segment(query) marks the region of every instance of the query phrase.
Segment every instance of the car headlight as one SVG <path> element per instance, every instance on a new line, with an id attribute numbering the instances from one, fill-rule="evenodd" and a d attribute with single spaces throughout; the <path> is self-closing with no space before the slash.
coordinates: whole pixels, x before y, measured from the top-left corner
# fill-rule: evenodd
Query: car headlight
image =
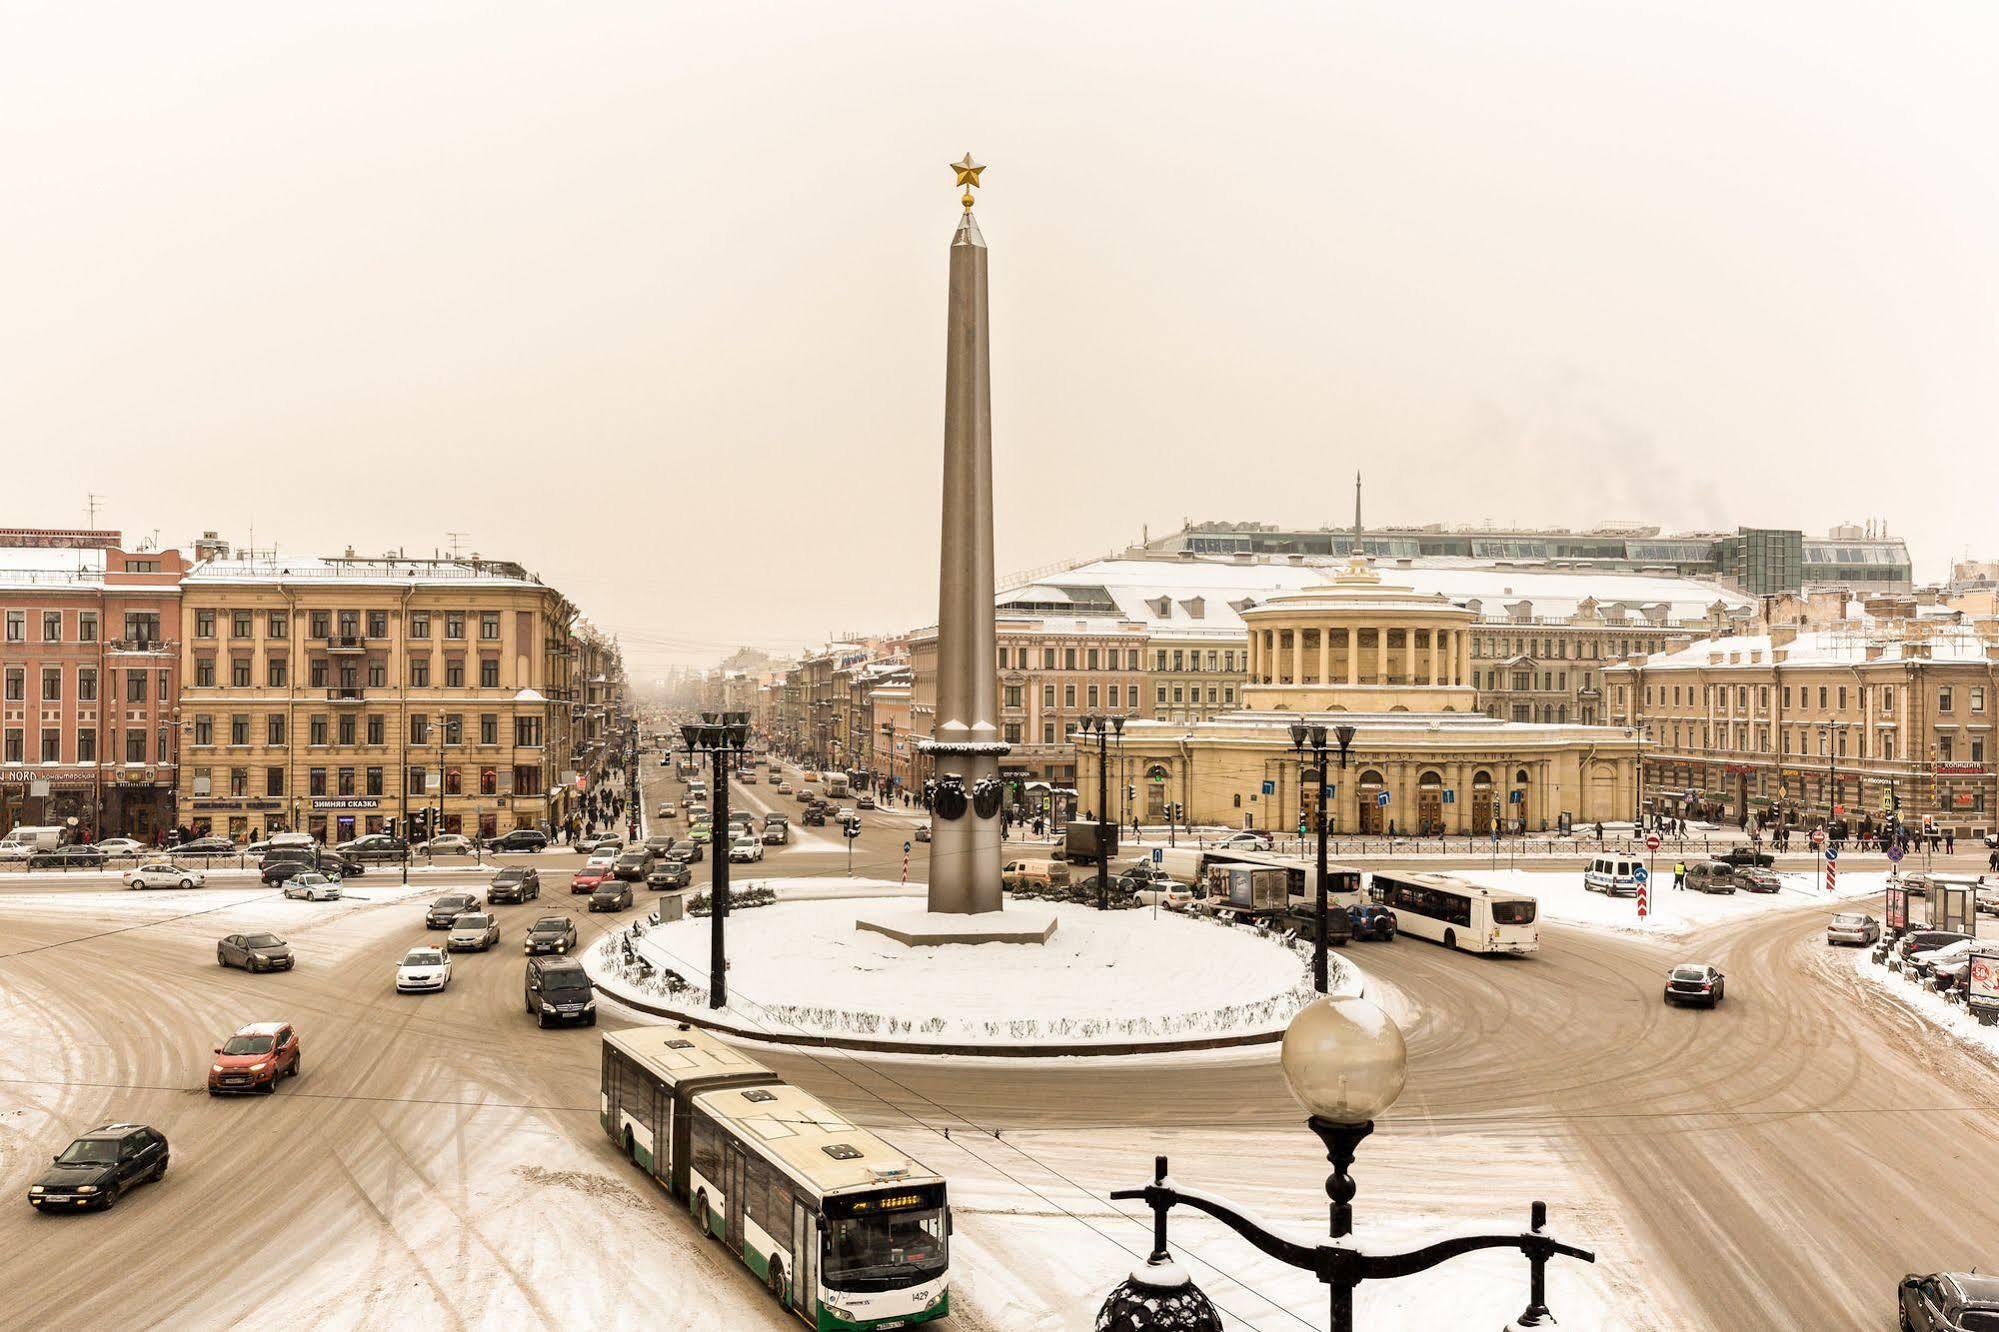
<path id="1" fill-rule="evenodd" d="M 73 1191 L 78 1194 L 93 1194 L 98 1191 L 98 1187 L 93 1185 L 82 1185 L 76 1187 Z"/>
<path id="2" fill-rule="evenodd" d="M 225 1070 L 222 1065 L 217 1064 L 212 1066 L 211 1071 L 214 1074 L 222 1074 Z"/>
<path id="3" fill-rule="evenodd" d="M 45 1191 L 43 1186 L 38 1184 L 30 1187 L 29 1191 L 31 1195 L 41 1194 Z"/>

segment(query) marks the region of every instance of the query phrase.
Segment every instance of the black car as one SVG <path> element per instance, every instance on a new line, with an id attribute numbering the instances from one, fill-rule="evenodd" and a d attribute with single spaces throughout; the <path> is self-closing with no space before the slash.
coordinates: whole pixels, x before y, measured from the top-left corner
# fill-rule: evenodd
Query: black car
<path id="1" fill-rule="evenodd" d="M 578 936 L 573 921 L 566 916 L 545 916 L 535 922 L 525 936 L 524 950 L 529 954 L 567 953 L 576 946 Z"/>
<path id="2" fill-rule="evenodd" d="M 234 934 L 217 941 L 217 963 L 225 967 L 236 966 L 251 972 L 293 969 L 294 956 L 288 943 L 273 933 Z"/>
<path id="3" fill-rule="evenodd" d="M 108 854 L 94 846 L 82 845 L 72 845 L 33 852 L 26 861 L 28 869 L 95 869 L 104 867 L 109 861 Z"/>
<path id="4" fill-rule="evenodd" d="M 429 907 L 426 914 L 426 928 L 431 929 L 449 929 L 458 915 L 477 912 L 480 907 L 478 896 L 468 893 L 453 893 L 438 898 Z"/>
<path id="5" fill-rule="evenodd" d="M 1771 853 L 1758 851 L 1748 846 L 1732 848 L 1714 858 L 1732 866 L 1754 866 L 1767 868 L 1774 865 L 1774 857 Z"/>
<path id="6" fill-rule="evenodd" d="M 645 849 L 651 851 L 656 857 L 665 855 L 677 845 L 677 838 L 669 834 L 656 834 L 645 839 L 643 845 Z"/>
<path id="7" fill-rule="evenodd" d="M 629 882 L 618 879 L 611 879 L 598 886 L 591 894 L 588 908 L 590 912 L 622 910 L 630 908 L 633 903 L 633 893 Z"/>
<path id="8" fill-rule="evenodd" d="M 266 886 L 277 886 L 300 873 L 312 871 L 344 879 L 360 876 L 364 871 L 359 861 L 330 849 L 302 847 L 282 847 L 273 849 L 264 859 L 260 878 Z"/>
<path id="9" fill-rule="evenodd" d="M 1912 1332 L 1999 1332 L 1999 1275 L 1948 1272 L 1905 1276 L 1899 1286 L 1898 1301 L 1901 1327 Z"/>
<path id="10" fill-rule="evenodd" d="M 654 853 L 643 847 L 625 851 L 619 855 L 613 866 L 613 875 L 617 880 L 643 881 L 653 866 L 655 859 Z"/>
<path id="11" fill-rule="evenodd" d="M 592 1026 L 596 1025 L 594 994 L 589 976 L 581 964 L 571 959 L 531 958 L 527 965 L 525 983 L 526 1012 L 537 1017 L 538 1025 L 545 1028 L 552 1023 L 576 1023 Z"/>
<path id="12" fill-rule="evenodd" d="M 688 887 L 692 881 L 692 875 L 685 861 L 670 857 L 657 863 L 648 873 L 645 881 L 648 889 L 659 891 Z"/>
<path id="13" fill-rule="evenodd" d="M 704 861 L 704 848 L 701 842 L 689 840 L 674 847 L 668 854 L 668 859 L 677 859 L 689 864 Z"/>
<path id="14" fill-rule="evenodd" d="M 823 826 L 827 819 L 827 812 L 824 806 L 807 806 L 801 815 L 801 823 L 807 826 Z"/>
<path id="15" fill-rule="evenodd" d="M 547 835 L 535 829 L 516 828 L 496 837 L 485 840 L 486 850 L 498 852 L 540 852 L 548 846 Z"/>
<path id="16" fill-rule="evenodd" d="M 238 855 L 240 848 L 227 837 L 206 836 L 196 838 L 169 848 L 170 854 L 183 855 Z"/>
<path id="17" fill-rule="evenodd" d="M 1674 967 L 1669 973 L 1664 990 L 1664 1000 L 1670 1007 L 1686 1003 L 1698 1003 L 1713 1008 L 1722 1001 L 1725 991 L 1725 977 L 1718 969 L 1708 964 L 1682 964 Z"/>
<path id="18" fill-rule="evenodd" d="M 75 1139 L 29 1189 L 29 1201 L 38 1211 L 109 1210 L 133 1186 L 163 1178 L 169 1163 L 169 1145 L 164 1135 L 148 1126 L 114 1122 Z"/>
<path id="19" fill-rule="evenodd" d="M 1963 932 L 1928 929 L 1917 929 L 1903 935 L 1894 942 L 1888 964 L 1891 970 L 1901 971 L 1906 967 L 1908 959 L 1916 954 L 1935 950 L 1971 938 L 1969 934 Z"/>
<path id="20" fill-rule="evenodd" d="M 1317 929 L 1317 916 L 1316 903 L 1309 901 L 1293 901 L 1285 915 L 1288 923 L 1298 936 L 1310 942 L 1315 940 Z M 1342 947 L 1352 938 L 1352 920 L 1348 911 L 1329 903 L 1326 913 L 1326 941 L 1329 946 Z"/>
<path id="21" fill-rule="evenodd" d="M 531 899 L 538 899 L 540 889 L 538 873 L 534 868 L 509 867 L 501 870 L 495 875 L 489 887 L 487 898 L 489 904 L 505 902 L 510 903 L 522 903 Z"/>
<path id="22" fill-rule="evenodd" d="M 1366 941 L 1370 940 L 1393 941 L 1397 931 L 1397 920 L 1392 910 L 1377 903 L 1357 903 L 1347 908 L 1351 938 Z"/>
<path id="23" fill-rule="evenodd" d="M 334 850 L 358 860 L 373 861 L 399 861 L 407 858 L 407 845 L 402 839 L 383 834 L 371 834 L 337 844 Z"/>

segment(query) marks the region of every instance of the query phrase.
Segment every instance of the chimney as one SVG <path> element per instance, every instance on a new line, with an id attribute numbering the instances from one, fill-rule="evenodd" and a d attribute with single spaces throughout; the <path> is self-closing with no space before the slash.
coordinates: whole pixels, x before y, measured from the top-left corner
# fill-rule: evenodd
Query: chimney
<path id="1" fill-rule="evenodd" d="M 1796 623 L 1779 625 L 1774 624 L 1770 627 L 1769 636 L 1773 648 L 1782 647 L 1787 647 L 1795 641 L 1798 635 L 1798 628 Z"/>

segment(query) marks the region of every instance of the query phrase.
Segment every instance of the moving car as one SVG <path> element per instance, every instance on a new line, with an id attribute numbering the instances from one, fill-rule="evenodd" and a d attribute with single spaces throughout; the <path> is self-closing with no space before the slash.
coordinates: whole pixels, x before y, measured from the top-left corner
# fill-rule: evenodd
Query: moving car
<path id="1" fill-rule="evenodd" d="M 914 831 L 914 838 L 916 842 L 928 843 L 932 840 L 931 825 L 927 821 L 917 825 Z"/>
<path id="2" fill-rule="evenodd" d="M 475 844 L 472 839 L 462 834 L 448 833 L 433 838 L 422 844 L 422 849 L 432 856 L 444 854 L 474 854 Z"/>
<path id="3" fill-rule="evenodd" d="M 766 819 L 761 831 L 761 841 L 766 845 L 784 845 L 789 843 L 789 821 Z"/>
<path id="4" fill-rule="evenodd" d="M 576 945 L 578 936 L 573 921 L 566 916 L 552 916 L 541 917 L 529 928 L 524 941 L 524 951 L 530 955 L 548 953 L 567 953 Z"/>
<path id="5" fill-rule="evenodd" d="M 618 850 L 604 850 L 592 854 L 587 858 L 584 868 L 588 870 L 602 870 L 607 873 L 613 873 L 620 854 Z"/>
<path id="6" fill-rule="evenodd" d="M 1317 928 L 1316 901 L 1293 899 L 1286 913 L 1286 920 L 1290 929 L 1299 937 L 1311 941 L 1315 939 Z M 1352 923 L 1347 911 L 1329 902 L 1326 913 L 1326 942 L 1330 947 L 1343 947 L 1352 937 Z"/>
<path id="7" fill-rule="evenodd" d="M 581 963 L 565 958 L 531 958 L 527 964 L 525 980 L 525 1002 L 527 1012 L 537 1017 L 538 1025 L 545 1028 L 552 1023 L 572 1022 L 592 1026 L 596 1025 L 596 1013 L 592 983 Z"/>
<path id="8" fill-rule="evenodd" d="M 806 826 L 824 826 L 826 819 L 826 813 L 823 807 L 814 805 L 805 809 L 801 816 L 801 823 Z"/>
<path id="9" fill-rule="evenodd" d="M 730 844 L 728 859 L 732 863 L 760 862 L 764 857 L 763 843 L 758 838 L 748 835 L 736 837 Z"/>
<path id="10" fill-rule="evenodd" d="M 668 853 L 669 857 L 679 859 L 686 863 L 701 863 L 705 855 L 702 844 L 691 840 L 679 843 Z"/>
<path id="11" fill-rule="evenodd" d="M 131 838 L 110 838 L 94 843 L 97 848 L 113 858 L 135 858 L 149 855 L 153 849 L 146 844 Z"/>
<path id="12" fill-rule="evenodd" d="M 361 863 L 334 850 L 304 846 L 279 846 L 271 848 L 262 862 L 261 879 L 266 886 L 277 886 L 298 873 L 315 870 L 338 878 L 357 877 L 364 873 Z"/>
<path id="13" fill-rule="evenodd" d="M 1272 849 L 1273 843 L 1271 837 L 1265 832 L 1251 830 L 1239 832 L 1221 840 L 1217 845 L 1222 848 L 1241 850 L 1268 851 Z"/>
<path id="14" fill-rule="evenodd" d="M 199 855 L 237 855 L 240 850 L 235 843 L 226 837 L 204 836 L 192 839 L 168 849 L 174 854 Z"/>
<path id="15" fill-rule="evenodd" d="M 619 879 L 606 879 L 593 890 L 587 907 L 590 912 L 623 910 L 633 905 L 633 893 L 629 883 Z"/>
<path id="16" fill-rule="evenodd" d="M 667 800 L 659 804 L 656 817 L 663 819 L 678 819 L 678 807 L 675 801 Z"/>
<path id="17" fill-rule="evenodd" d="M 121 878 L 128 888 L 139 890 L 151 888 L 192 888 L 205 886 L 205 875 L 203 871 L 179 866 L 171 862 L 159 861 L 143 863 L 125 872 Z"/>
<path id="18" fill-rule="evenodd" d="M 313 871 L 308 871 L 297 874 L 284 882 L 282 891 L 285 898 L 312 901 L 325 901 L 338 900 L 342 897 L 341 880 Z"/>
<path id="19" fill-rule="evenodd" d="M 526 867 L 509 867 L 500 870 L 494 877 L 488 889 L 487 900 L 489 904 L 507 903 L 522 903 L 531 899 L 538 899 L 540 887 L 538 873 L 535 869 Z"/>
<path id="20" fill-rule="evenodd" d="M 396 975 L 396 988 L 399 993 L 441 991 L 447 987 L 451 978 L 451 962 L 447 952 L 429 945 L 410 948 L 398 965 Z"/>
<path id="21" fill-rule="evenodd" d="M 484 951 L 497 944 L 500 938 L 499 926 L 494 917 L 483 913 L 469 912 L 457 917 L 452 923 L 446 941 L 447 951 Z"/>
<path id="22" fill-rule="evenodd" d="M 645 839 L 643 846 L 657 858 L 666 854 L 677 844 L 678 839 L 672 835 L 664 834 L 656 834 Z"/>
<path id="23" fill-rule="evenodd" d="M 253 972 L 293 969 L 295 959 L 289 944 L 277 935 L 267 932 L 246 934 L 233 934 L 217 941 L 217 964 L 227 967 L 234 966 Z"/>
<path id="24" fill-rule="evenodd" d="M 865 811 L 871 811 L 877 808 L 876 800 L 870 795 L 862 794 L 856 798 L 856 808 Z"/>
<path id="25" fill-rule="evenodd" d="M 1848 912 L 1836 914 L 1830 921 L 1827 928 L 1827 944 L 1873 945 L 1880 937 L 1880 924 L 1869 914 Z"/>
<path id="26" fill-rule="evenodd" d="M 712 825 L 705 820 L 691 825 L 689 832 L 690 840 L 698 844 L 707 844 L 712 838 Z"/>
<path id="27" fill-rule="evenodd" d="M 692 881 L 692 874 L 684 860 L 669 858 L 657 863 L 649 872 L 645 881 L 649 890 L 660 891 L 688 887 Z"/>
<path id="28" fill-rule="evenodd" d="M 539 852 L 547 848 L 548 836 L 536 829 L 517 828 L 485 842 L 486 850 L 498 852 Z"/>
<path id="29" fill-rule="evenodd" d="M 26 864 L 28 869 L 98 869 L 104 867 L 110 858 L 106 853 L 94 846 L 86 845 L 71 845 L 48 850 L 35 851 L 28 857 Z"/>
<path id="30" fill-rule="evenodd" d="M 366 835 L 336 844 L 334 849 L 354 858 L 366 861 L 400 861 L 407 855 L 407 844 L 401 839 L 380 833 Z"/>
<path id="31" fill-rule="evenodd" d="M 1354 903 L 1347 908 L 1352 938 L 1365 941 L 1393 941 L 1397 932 L 1399 922 L 1391 909 L 1377 903 Z"/>
<path id="32" fill-rule="evenodd" d="M 149 1126 L 130 1123 L 106 1124 L 76 1139 L 53 1159 L 52 1165 L 27 1190 L 31 1206 L 41 1210 L 110 1210 L 130 1189 L 141 1183 L 159 1181 L 170 1163 L 167 1137 Z"/>
<path id="33" fill-rule="evenodd" d="M 211 1095 L 257 1091 L 273 1094 L 280 1078 L 297 1076 L 301 1069 L 299 1039 L 289 1023 L 268 1022 L 248 1025 L 240 1029 L 222 1045 L 215 1048 L 215 1057 L 208 1076 L 207 1089 Z"/>
<path id="34" fill-rule="evenodd" d="M 626 851 L 617 857 L 613 866 L 613 876 L 621 880 L 642 881 L 650 870 L 655 859 L 654 852 L 644 847 Z"/>
<path id="35" fill-rule="evenodd" d="M 1900 1326 L 1908 1332 L 1999 1332 L 1999 1276 L 1977 1273 L 1942 1272 L 1925 1275 L 1910 1274 L 1902 1279 L 1898 1292 Z"/>
<path id="36" fill-rule="evenodd" d="M 623 843 L 622 838 L 615 834 L 607 833 L 598 833 L 577 839 L 573 844 L 574 849 L 581 854 L 592 855 L 608 850 L 614 854 L 622 849 Z"/>
<path id="37" fill-rule="evenodd" d="M 1717 859 L 1733 866 L 1751 866 L 1767 868 L 1774 866 L 1774 857 L 1771 853 L 1759 851 L 1747 846 L 1738 846 L 1718 855 Z"/>
<path id="38" fill-rule="evenodd" d="M 572 894 L 593 892 L 604 883 L 611 881 L 613 877 L 608 867 L 586 867 L 572 876 L 571 887 Z"/>
<path id="39" fill-rule="evenodd" d="M 1736 890 L 1736 867 L 1725 862 L 1714 860 L 1694 863 L 1687 866 L 1685 885 L 1687 889 L 1707 894 L 1733 894 Z"/>
<path id="40" fill-rule="evenodd" d="M 480 903 L 476 895 L 462 892 L 444 895 L 434 900 L 426 911 L 426 929 L 448 929 L 459 915 L 478 911 Z"/>
<path id="41" fill-rule="evenodd" d="M 775 793 L 782 795 L 788 795 L 793 794 L 793 788 L 788 781 L 780 780 L 775 784 Z"/>
<path id="42" fill-rule="evenodd" d="M 1682 964 L 1674 967 L 1669 973 L 1664 991 L 1664 999 L 1668 1005 L 1677 1006 L 1683 1003 L 1701 1003 L 1712 1008 L 1723 1000 L 1725 989 L 1725 977 L 1718 969 L 1708 964 Z"/>

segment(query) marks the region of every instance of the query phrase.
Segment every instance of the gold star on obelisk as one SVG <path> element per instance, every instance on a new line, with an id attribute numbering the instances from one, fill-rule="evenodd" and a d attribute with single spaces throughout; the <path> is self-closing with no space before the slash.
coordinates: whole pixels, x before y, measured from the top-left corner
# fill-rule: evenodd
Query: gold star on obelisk
<path id="1" fill-rule="evenodd" d="M 964 209 L 970 212 L 974 201 L 971 190 L 980 186 L 979 176 L 986 166 L 974 162 L 971 155 L 968 151 L 961 161 L 949 165 L 956 175 L 956 184 L 967 188 L 961 200 Z"/>

